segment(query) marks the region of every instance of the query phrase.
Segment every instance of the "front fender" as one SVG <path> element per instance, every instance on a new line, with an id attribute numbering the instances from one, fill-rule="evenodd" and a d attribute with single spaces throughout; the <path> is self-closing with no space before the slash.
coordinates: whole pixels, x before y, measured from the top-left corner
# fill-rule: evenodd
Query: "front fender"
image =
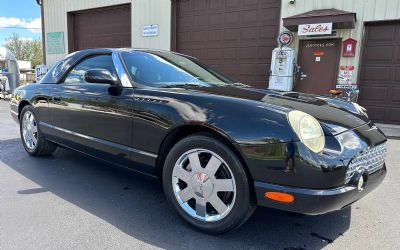
<path id="1" fill-rule="evenodd" d="M 50 118 L 48 108 L 50 98 L 50 94 L 51 90 L 50 86 L 43 84 L 30 84 L 22 86 L 15 89 L 13 92 L 10 103 L 10 111 L 13 118 L 16 122 L 19 122 L 19 116 L 22 109 L 25 105 L 31 105 L 34 109 L 37 116 L 41 121 L 49 121 Z"/>

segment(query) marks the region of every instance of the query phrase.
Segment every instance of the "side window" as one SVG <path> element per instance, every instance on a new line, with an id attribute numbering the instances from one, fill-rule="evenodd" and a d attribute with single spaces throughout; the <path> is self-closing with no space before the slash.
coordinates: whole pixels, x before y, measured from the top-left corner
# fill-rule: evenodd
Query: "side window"
<path id="1" fill-rule="evenodd" d="M 62 71 L 63 66 L 64 62 L 65 61 L 60 61 L 59 63 L 55 65 L 53 70 L 52 73 L 52 77 L 57 77 Z"/>
<path id="2" fill-rule="evenodd" d="M 114 76 L 116 76 L 116 72 L 114 66 L 111 55 L 99 55 L 97 56 L 90 57 L 86 59 L 85 59 L 74 67 L 68 74 L 64 81 L 64 83 L 85 83 L 84 76 L 85 72 L 90 69 L 106 69 L 110 71 Z"/>

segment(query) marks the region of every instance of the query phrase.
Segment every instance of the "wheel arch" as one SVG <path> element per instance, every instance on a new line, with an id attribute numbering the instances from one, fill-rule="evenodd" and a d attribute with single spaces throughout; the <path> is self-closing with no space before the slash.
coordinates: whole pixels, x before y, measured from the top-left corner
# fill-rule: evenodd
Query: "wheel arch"
<path id="1" fill-rule="evenodd" d="M 215 138 L 222 142 L 232 150 L 240 160 L 249 179 L 251 182 L 253 179 L 246 162 L 239 148 L 235 144 L 233 139 L 219 129 L 215 128 L 202 124 L 186 124 L 175 128 L 170 131 L 163 140 L 159 149 L 159 152 L 156 164 L 156 174 L 158 177 L 162 177 L 163 166 L 169 151 L 170 151 L 175 144 L 184 138 L 196 134 L 201 134 Z"/>
<path id="2" fill-rule="evenodd" d="M 31 105 L 31 103 L 26 100 L 22 100 L 22 102 L 21 100 L 18 106 L 18 119 L 20 119 L 20 115 L 22 111 L 23 108 L 28 105 Z"/>

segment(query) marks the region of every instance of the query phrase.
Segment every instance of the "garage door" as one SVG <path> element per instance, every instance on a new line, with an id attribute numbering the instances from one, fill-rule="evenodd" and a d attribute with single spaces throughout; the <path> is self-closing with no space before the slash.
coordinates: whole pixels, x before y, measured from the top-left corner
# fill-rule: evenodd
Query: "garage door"
<path id="1" fill-rule="evenodd" d="M 395 22 L 367 24 L 366 29 L 365 47 L 363 50 L 360 79 L 360 104 L 364 105 L 368 110 L 369 115 L 374 121 L 392 124 L 400 124 L 400 21 Z"/>
<path id="2" fill-rule="evenodd" d="M 280 0 L 180 0 L 175 2 L 176 40 L 173 44 L 174 49 L 179 52 L 195 56 L 210 65 L 231 76 L 237 80 L 261 88 L 267 88 L 272 49 L 276 46 L 276 39 L 279 27 L 280 7 Z"/>
<path id="3" fill-rule="evenodd" d="M 69 47 L 71 52 L 88 48 L 105 47 L 131 47 L 131 8 L 129 3 L 125 5 L 121 5 L 109 7 L 87 10 L 71 13 L 69 15 Z"/>

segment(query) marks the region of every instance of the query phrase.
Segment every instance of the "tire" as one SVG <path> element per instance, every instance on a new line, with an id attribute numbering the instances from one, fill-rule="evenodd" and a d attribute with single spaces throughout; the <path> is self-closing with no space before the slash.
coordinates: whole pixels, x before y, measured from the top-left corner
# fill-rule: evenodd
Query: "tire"
<path id="1" fill-rule="evenodd" d="M 45 139 L 43 135 L 40 130 L 39 124 L 39 120 L 33 109 L 30 105 L 26 105 L 22 110 L 20 114 L 20 134 L 23 145 L 27 153 L 33 156 L 41 156 L 50 155 L 57 149 L 57 145 Z M 25 122 L 24 119 L 29 119 Z"/>
<path id="2" fill-rule="evenodd" d="M 243 224 L 252 214 L 255 209 L 255 204 L 250 185 L 250 180 L 241 162 L 232 150 L 220 141 L 205 135 L 200 134 L 187 137 L 178 142 L 171 150 L 166 159 L 163 170 L 163 187 L 169 205 L 173 207 L 181 217 L 195 229 L 210 234 L 218 234 L 226 232 L 236 228 Z"/>

